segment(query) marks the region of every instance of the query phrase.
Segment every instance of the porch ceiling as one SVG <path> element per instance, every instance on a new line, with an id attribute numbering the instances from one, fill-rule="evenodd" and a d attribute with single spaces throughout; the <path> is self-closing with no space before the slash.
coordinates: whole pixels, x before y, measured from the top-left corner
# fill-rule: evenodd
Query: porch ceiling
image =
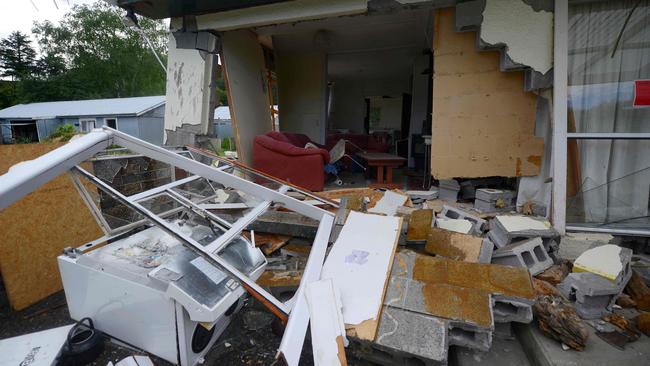
<path id="1" fill-rule="evenodd" d="M 192 15 L 198 15 L 263 5 L 288 1 L 289 0 L 112 0 L 107 1 L 112 2 L 125 9 L 133 9 L 135 13 L 153 19 L 159 19 Z"/>

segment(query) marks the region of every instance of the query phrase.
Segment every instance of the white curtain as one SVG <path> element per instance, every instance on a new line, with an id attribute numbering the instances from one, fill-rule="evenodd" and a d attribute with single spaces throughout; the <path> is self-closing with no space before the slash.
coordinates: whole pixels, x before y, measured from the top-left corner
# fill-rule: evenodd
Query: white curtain
<path id="1" fill-rule="evenodd" d="M 633 108 L 634 80 L 650 79 L 650 0 L 615 0 L 569 6 L 569 112 L 575 118 L 576 132 L 650 132 L 650 108 Z M 648 204 L 650 188 L 650 141 L 638 140 L 579 140 L 578 146 L 582 180 L 581 193 L 567 202 L 567 222 L 572 223 L 619 224 L 637 224 L 648 225 Z"/>

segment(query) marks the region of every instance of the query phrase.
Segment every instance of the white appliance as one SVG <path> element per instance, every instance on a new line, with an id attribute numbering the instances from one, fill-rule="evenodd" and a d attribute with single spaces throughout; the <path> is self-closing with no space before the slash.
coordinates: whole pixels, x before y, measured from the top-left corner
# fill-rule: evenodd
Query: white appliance
<path id="1" fill-rule="evenodd" d="M 87 316 L 93 319 L 95 327 L 121 342 L 146 351 L 172 363 L 187 366 L 195 365 L 208 351 L 230 322 L 230 318 L 242 305 L 245 291 L 239 283 L 224 274 L 158 227 L 151 227 L 83 254 L 77 251 L 71 251 L 58 257 L 58 262 L 71 317 L 77 321 Z M 266 266 L 266 260 L 261 251 L 242 237 L 238 237 L 217 254 L 254 280 L 260 277 Z M 212 241 L 220 234 L 205 226 L 179 221 L 173 222 L 203 245 Z"/>

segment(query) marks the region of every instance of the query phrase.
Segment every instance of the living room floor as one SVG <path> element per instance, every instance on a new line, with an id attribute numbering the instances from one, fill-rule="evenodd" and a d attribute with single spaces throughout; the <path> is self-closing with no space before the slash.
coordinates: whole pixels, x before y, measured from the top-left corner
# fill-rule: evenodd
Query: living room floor
<path id="1" fill-rule="evenodd" d="M 324 188 L 325 191 L 346 188 L 363 188 L 368 186 L 375 181 L 376 173 L 373 169 L 370 173 L 364 172 L 357 172 L 343 171 L 339 173 L 339 177 L 343 184 L 338 186 L 336 183 L 336 177 L 329 175 Z M 393 170 L 393 181 L 401 185 L 401 189 L 406 190 L 423 190 L 423 173 L 405 168 L 397 168 Z"/>

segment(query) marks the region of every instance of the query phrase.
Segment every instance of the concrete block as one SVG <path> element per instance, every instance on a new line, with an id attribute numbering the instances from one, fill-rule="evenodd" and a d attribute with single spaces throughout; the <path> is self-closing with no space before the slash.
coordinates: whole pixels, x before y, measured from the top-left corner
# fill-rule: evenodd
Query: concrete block
<path id="1" fill-rule="evenodd" d="M 442 211 L 439 216 L 451 219 L 462 219 L 470 221 L 473 224 L 472 233 L 478 235 L 482 235 L 483 229 L 486 225 L 486 221 L 476 216 L 452 206 L 444 205 Z"/>
<path id="2" fill-rule="evenodd" d="M 516 192 L 509 190 L 505 190 L 486 188 L 476 189 L 476 198 L 474 204 L 475 209 L 482 212 L 503 212 L 514 211 L 516 204 Z"/>
<path id="3" fill-rule="evenodd" d="M 458 198 L 458 194 L 460 190 L 460 186 L 457 181 L 452 179 L 453 180 L 440 180 L 438 190 L 439 188 L 439 199 L 444 200 L 456 202 Z"/>
<path id="4" fill-rule="evenodd" d="M 632 257 L 632 250 L 625 248 L 621 248 L 619 255 L 622 265 L 622 269 L 618 276 L 613 281 L 595 273 L 587 272 L 575 272 L 568 275 L 557 287 L 560 292 L 570 301 L 573 303 L 579 315 L 585 319 L 596 319 L 601 317 L 611 311 L 616 300 L 627 284 L 632 275 L 631 261 Z"/>
<path id="5" fill-rule="evenodd" d="M 496 264 L 519 267 L 526 267 L 530 271 L 531 275 L 539 274 L 548 268 L 553 265 L 553 261 L 549 256 L 545 249 L 541 238 L 535 238 L 518 242 L 501 248 L 493 252 L 492 259 L 492 263 Z"/>
<path id="6" fill-rule="evenodd" d="M 449 322 L 448 337 L 449 345 L 454 345 L 479 350 L 484 351 L 488 351 L 492 344 L 492 329 L 487 329 L 472 327 L 465 323 L 451 321 Z"/>
<path id="7" fill-rule="evenodd" d="M 525 239 L 538 237 L 543 238 L 555 238 L 559 237 L 557 232 L 545 218 L 541 218 L 518 215 L 501 215 L 490 221 L 490 231 L 488 235 L 498 248 L 500 248 L 513 242 Z"/>
<path id="8" fill-rule="evenodd" d="M 479 199 L 475 199 L 474 203 L 474 207 L 477 211 L 482 212 L 491 212 L 489 213 L 495 212 L 499 213 L 506 212 L 512 212 L 516 210 L 516 204 L 509 202 L 505 204 L 495 203 L 497 202 L 484 201 Z"/>
<path id="9" fill-rule="evenodd" d="M 484 201 L 495 202 L 499 200 L 504 200 L 502 201 L 508 202 L 516 199 L 516 192 L 511 190 L 507 190 L 487 188 L 481 188 L 476 190 L 476 198 Z"/>
<path id="10" fill-rule="evenodd" d="M 610 312 L 616 300 L 629 280 L 629 276 L 620 283 L 616 283 L 596 274 L 588 272 L 583 272 L 579 273 L 571 273 L 557 287 L 560 292 L 573 304 L 579 316 L 585 319 L 597 319 Z"/>
<path id="11" fill-rule="evenodd" d="M 493 303 L 492 307 L 493 311 L 493 315 L 495 323 L 509 323 L 513 322 L 524 323 L 530 323 L 533 319 L 532 307 L 530 303 L 515 300 L 509 297 L 497 295 L 492 296 Z"/>

